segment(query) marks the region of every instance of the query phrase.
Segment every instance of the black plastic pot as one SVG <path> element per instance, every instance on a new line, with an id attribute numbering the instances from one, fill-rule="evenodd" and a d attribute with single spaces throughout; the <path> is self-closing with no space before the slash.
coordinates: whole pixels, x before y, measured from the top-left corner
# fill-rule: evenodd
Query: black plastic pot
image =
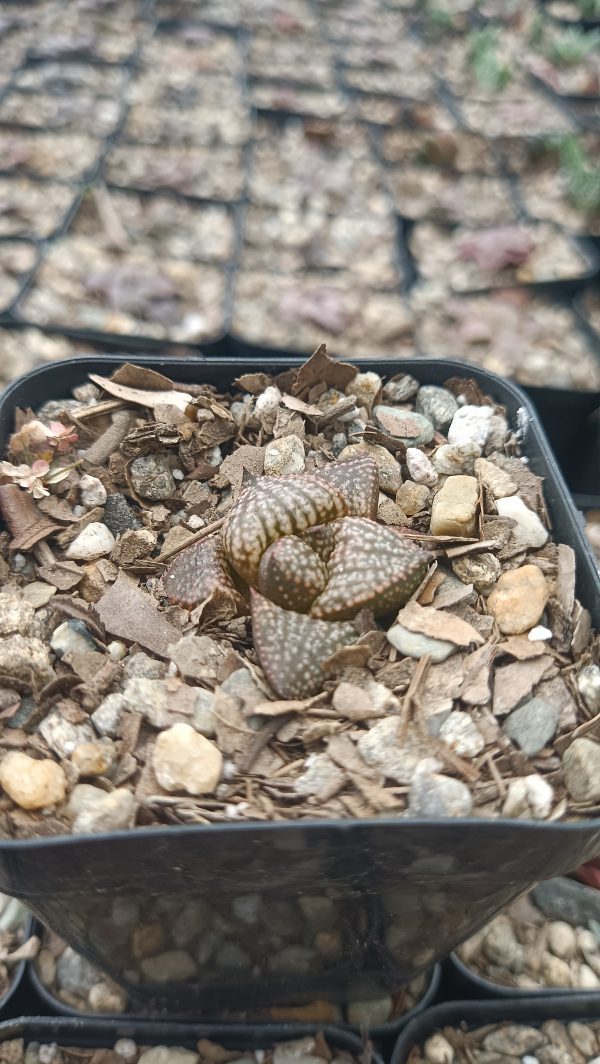
<path id="1" fill-rule="evenodd" d="M 208 1039 L 230 1049 L 251 1050 L 270 1048 L 276 1043 L 314 1034 L 321 1030 L 332 1047 L 346 1050 L 360 1058 L 364 1048 L 361 1038 L 334 1027 L 320 1028 L 314 1025 L 309 1029 L 293 1024 L 264 1027 L 259 1025 L 232 1025 L 228 1027 L 200 1023 L 184 1024 L 166 1022 L 134 1021 L 127 1018 L 91 1021 L 73 1018 L 36 1016 L 22 1017 L 0 1024 L 0 1042 L 22 1038 L 26 1042 L 47 1043 L 81 1048 L 110 1047 L 121 1037 L 132 1038 L 140 1045 L 148 1046 L 159 1045 L 179 1046 L 194 1049 L 199 1039 Z M 374 1051 L 371 1064 L 383 1064 L 382 1058 Z"/>
<path id="2" fill-rule="evenodd" d="M 310 821 L 162 827 L 100 835 L 0 841 L 0 890 L 23 898 L 37 916 L 76 949 L 94 959 L 127 989 L 133 1008 L 170 1008 L 176 1011 L 238 1009 L 325 997 L 341 1001 L 373 994 L 373 985 L 392 991 L 441 958 L 537 881 L 567 872 L 600 853 L 600 819 L 562 823 L 477 818 L 438 820 L 381 818 L 356 821 Z M 306 973 L 273 971 L 267 946 L 255 929 L 252 934 L 253 970 L 205 968 L 189 982 L 141 983 L 120 916 L 124 906 L 134 907 L 135 920 L 154 919 L 167 926 L 187 903 L 206 903 L 228 918 L 229 937 L 248 940 L 248 928 L 238 916 L 239 899 L 258 894 L 258 905 L 267 915 L 276 903 L 296 904 L 298 898 L 317 894 L 334 897 L 345 938 L 344 954 L 332 964 Z M 596 566 L 565 484 L 528 398 L 514 385 L 480 369 L 449 360 L 364 361 L 361 366 L 388 376 L 398 370 L 413 373 L 424 383 L 441 383 L 451 376 L 471 376 L 505 408 L 510 419 L 524 425 L 524 449 L 532 469 L 544 477 L 546 500 L 555 537 L 573 546 L 577 560 L 577 595 L 600 623 L 600 582 Z M 12 431 L 14 408 L 35 408 L 48 399 L 65 397 L 92 372 L 107 375 L 123 361 L 116 356 L 101 356 L 42 366 L 9 387 L 0 401 L 0 439 Z M 132 361 L 153 367 L 181 381 L 206 381 L 226 390 L 235 376 L 255 368 L 276 372 L 290 368 L 292 360 L 188 360 L 149 357 Z"/>
<path id="3" fill-rule="evenodd" d="M 469 1030 L 506 1021 L 533 1026 L 539 1026 L 551 1018 L 567 1024 L 575 1020 L 590 1021 L 600 1019 L 600 996 L 573 994 L 569 997 L 561 996 L 548 997 L 541 1001 L 524 1000 L 488 1001 L 454 1001 L 435 1006 L 411 1022 L 402 1032 L 396 1044 L 390 1064 L 407 1064 L 411 1050 L 422 1045 L 433 1033 L 448 1026 L 459 1028 L 464 1024 Z"/>
<path id="4" fill-rule="evenodd" d="M 600 990 L 585 991 L 571 988 L 540 987 L 536 989 L 524 989 L 498 984 L 480 975 L 463 962 L 455 950 L 448 959 L 448 963 L 453 971 L 457 987 L 468 996 L 477 998 L 525 1000 L 529 1002 L 563 997 L 594 1001 L 600 1017 Z"/>
<path id="5" fill-rule="evenodd" d="M 414 1006 L 394 1019 L 382 1024 L 370 1027 L 368 1031 L 369 1037 L 377 1044 L 394 1044 L 399 1033 L 411 1020 L 433 1004 L 437 996 L 441 980 L 441 966 L 437 964 L 431 969 L 423 996 Z M 92 1021 L 109 1018 L 104 1014 L 80 1011 L 70 1007 L 42 982 L 34 960 L 26 964 L 28 982 L 37 998 L 43 1003 L 49 1014 L 84 1018 Z M 110 1018 L 116 1021 L 127 1018 L 136 1022 L 145 1022 L 150 1018 L 147 1012 L 134 1015 L 130 1013 L 111 1014 Z M 345 1031 L 349 1031 L 357 1035 L 361 1033 L 359 1026 L 340 1022 L 336 1026 Z M 224 1027 L 228 1027 L 238 1022 L 209 1017 L 206 1021 Z M 294 1023 L 295 1028 L 302 1029 L 308 1034 L 313 1029 L 313 1025 L 306 1023 Z M 36 923 L 34 932 L 43 936 L 43 928 Z M 270 1030 L 275 1024 L 265 1022 L 261 1025 Z M 172 1017 L 172 1009 L 168 1013 Z"/>
<path id="6" fill-rule="evenodd" d="M 13 1006 L 16 1000 L 20 995 L 26 983 L 26 975 L 28 967 L 28 962 L 22 961 L 16 965 L 12 973 L 11 982 L 5 994 L 0 997 L 0 1017 L 4 1017 L 14 1012 Z M 23 941 L 27 941 L 35 932 L 33 919 L 30 917 L 26 922 Z"/>

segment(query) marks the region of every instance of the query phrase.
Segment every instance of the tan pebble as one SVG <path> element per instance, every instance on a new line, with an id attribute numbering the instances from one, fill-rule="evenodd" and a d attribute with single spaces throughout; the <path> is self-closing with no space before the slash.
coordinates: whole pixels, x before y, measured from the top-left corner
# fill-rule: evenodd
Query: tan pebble
<path id="1" fill-rule="evenodd" d="M 529 564 L 502 574 L 487 601 L 489 612 L 493 614 L 502 633 L 508 635 L 524 633 L 537 624 L 541 618 L 548 599 L 548 590 L 544 576 L 537 566 Z"/>
<path id="2" fill-rule="evenodd" d="M 67 778 L 61 766 L 49 759 L 37 760 L 19 751 L 10 751 L 0 762 L 0 784 L 12 800 L 23 809 L 40 809 L 62 802 L 65 798 L 67 787 Z"/>
<path id="3" fill-rule="evenodd" d="M 425 1060 L 430 1064 L 453 1064 L 455 1057 L 455 1052 L 449 1041 L 440 1033 L 434 1033 L 425 1043 L 424 1050 Z"/>
<path id="4" fill-rule="evenodd" d="M 418 484 L 410 480 L 406 480 L 396 494 L 396 502 L 406 515 L 413 516 L 425 509 L 429 501 L 430 495 L 429 489 L 423 484 Z"/>
<path id="5" fill-rule="evenodd" d="M 582 989 L 591 989 L 596 990 L 600 985 L 600 979 L 587 964 L 582 964 L 580 967 L 578 977 L 578 986 Z"/>
<path id="6" fill-rule="evenodd" d="M 573 977 L 571 968 L 566 961 L 547 953 L 542 962 L 542 976 L 546 986 L 555 988 L 570 987 L 573 985 Z"/>
<path id="7" fill-rule="evenodd" d="M 433 500 L 430 529 L 433 535 L 445 535 L 463 537 L 474 537 L 477 524 L 476 518 L 479 495 L 478 483 L 475 477 L 463 475 L 457 475 L 448 478 Z"/>
<path id="8" fill-rule="evenodd" d="M 597 802 L 600 798 L 600 744 L 586 737 L 579 737 L 573 741 L 563 755 L 563 767 L 566 786 L 569 793 L 574 800 L 580 802 Z"/>
<path id="9" fill-rule="evenodd" d="M 570 1038 L 578 1050 L 589 1060 L 598 1052 L 599 1044 L 596 1035 L 590 1026 L 578 1021 L 572 1021 L 567 1027 Z"/>
<path id="10" fill-rule="evenodd" d="M 104 981 L 94 985 L 90 990 L 88 994 L 88 1003 L 93 1012 L 110 1014 L 115 1013 L 121 1013 L 125 1011 L 128 1003 L 126 992 L 119 986 L 107 977 Z"/>
<path id="11" fill-rule="evenodd" d="M 598 940 L 593 932 L 585 928 L 577 927 L 575 931 L 577 946 L 580 951 L 585 954 L 592 953 L 596 953 L 599 949 L 599 944 Z"/>
<path id="12" fill-rule="evenodd" d="M 49 987 L 55 982 L 56 974 L 56 961 L 53 955 L 49 949 L 42 949 L 38 955 L 35 963 L 37 972 L 43 984 Z"/>
<path id="13" fill-rule="evenodd" d="M 547 931 L 549 948 L 554 955 L 560 958 L 569 959 L 575 956 L 576 950 L 576 939 L 575 932 L 572 926 L 563 921 L 553 921 L 548 926 Z"/>
<path id="14" fill-rule="evenodd" d="M 331 958 L 340 957 L 343 951 L 343 944 L 342 935 L 339 930 L 329 930 L 331 931 L 322 930 L 317 933 L 314 940 L 314 945 L 317 951 L 321 956 Z"/>
<path id="15" fill-rule="evenodd" d="M 222 754 L 216 745 L 185 723 L 179 723 L 160 733 L 156 741 L 152 756 L 153 768 L 160 786 L 168 792 L 184 791 L 193 795 L 208 794 L 213 792 L 220 780 L 223 762 Z"/>
<path id="16" fill-rule="evenodd" d="M 131 943 L 133 955 L 138 961 L 155 954 L 163 948 L 166 942 L 166 933 L 162 923 L 139 923 L 134 929 L 132 934 Z"/>
<path id="17" fill-rule="evenodd" d="M 269 1019 L 273 1021 L 286 1022 L 303 1022 L 320 1024 L 325 1023 L 333 1024 L 341 1022 L 342 1018 L 339 1006 L 327 1001 L 316 1001 L 300 1006 L 273 1006 L 268 1011 Z"/>
<path id="18" fill-rule="evenodd" d="M 74 749 L 71 755 L 71 762 L 76 769 L 80 777 L 103 776 L 109 771 L 115 761 L 115 747 L 110 740 L 81 743 Z"/>
<path id="19" fill-rule="evenodd" d="M 477 458 L 474 464 L 475 473 L 480 477 L 485 488 L 493 494 L 495 498 L 502 498 L 514 495 L 517 490 L 517 486 L 514 480 L 503 470 L 490 461 L 484 458 Z"/>

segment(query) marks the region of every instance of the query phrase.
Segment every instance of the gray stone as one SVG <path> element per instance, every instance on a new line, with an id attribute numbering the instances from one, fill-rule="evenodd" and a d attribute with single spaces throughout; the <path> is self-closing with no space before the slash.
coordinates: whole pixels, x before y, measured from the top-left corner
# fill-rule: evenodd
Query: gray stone
<path id="1" fill-rule="evenodd" d="M 438 480 L 438 474 L 434 468 L 429 458 L 421 451 L 416 447 L 408 447 L 406 451 L 406 462 L 411 478 L 415 483 L 425 485 L 429 487 L 435 486 Z"/>
<path id="2" fill-rule="evenodd" d="M 539 697 L 535 697 L 522 705 L 507 717 L 503 725 L 503 732 L 530 758 L 540 752 L 554 736 L 559 722 L 559 712 L 557 707 Z"/>
<path id="3" fill-rule="evenodd" d="M 65 557 L 70 560 L 91 561 L 110 554 L 115 544 L 114 536 L 106 524 L 99 522 L 91 522 L 81 531 L 69 545 L 65 552 Z"/>
<path id="4" fill-rule="evenodd" d="M 600 667 L 597 665 L 588 665 L 579 671 L 576 677 L 576 682 L 577 688 L 587 708 L 591 713 L 596 714 L 600 712 Z"/>
<path id="5" fill-rule="evenodd" d="M 452 561 L 452 568 L 457 577 L 465 584 L 472 584 L 478 592 L 483 593 L 490 591 L 495 585 L 501 573 L 501 565 L 496 556 L 489 552 L 482 552 L 477 554 L 463 556 Z"/>
<path id="6" fill-rule="evenodd" d="M 93 508 L 97 506 L 102 506 L 106 503 L 107 495 L 106 489 L 99 478 L 92 476 L 88 474 L 84 474 L 79 481 L 79 487 L 82 505 L 88 508 Z"/>
<path id="7" fill-rule="evenodd" d="M 73 834 L 93 834 L 126 829 L 132 827 L 135 819 L 136 809 L 136 802 L 133 794 L 125 788 L 118 788 L 111 792 L 105 792 L 97 788 L 89 788 L 97 790 L 98 794 L 97 799 L 88 801 L 85 806 L 75 817 L 72 827 Z"/>
<path id="8" fill-rule="evenodd" d="M 383 393 L 386 398 L 392 402 L 404 402 L 413 397 L 418 391 L 420 386 L 418 381 L 408 373 L 395 380 L 391 380 L 386 383 L 383 388 Z"/>
<path id="9" fill-rule="evenodd" d="M 162 983 L 183 981 L 194 977 L 197 973 L 197 966 L 192 956 L 184 950 L 171 950 L 142 960 L 140 966 L 144 979 L 150 982 Z"/>
<path id="10" fill-rule="evenodd" d="M 91 725 L 86 723 L 75 725 L 63 718 L 58 710 L 52 710 L 39 725 L 38 730 L 50 748 L 61 758 L 69 758 L 75 747 L 82 743 L 96 740 L 96 736 Z"/>
<path id="11" fill-rule="evenodd" d="M 345 389 L 345 394 L 355 396 L 360 406 L 370 409 L 380 396 L 382 387 L 382 380 L 378 373 L 371 371 L 357 373 L 355 377 L 349 382 Z"/>
<path id="12" fill-rule="evenodd" d="M 123 676 L 126 681 L 135 677 L 149 679 L 161 679 L 166 675 L 167 669 L 167 665 L 163 662 L 156 659 L 142 651 L 129 657 L 124 661 L 123 670 Z"/>
<path id="13" fill-rule="evenodd" d="M 554 793 L 550 784 L 542 777 L 535 772 L 527 776 L 514 779 L 509 785 L 507 794 L 502 809 L 502 815 L 508 817 L 535 819 L 545 819 L 550 815 L 554 798 Z"/>
<path id="14" fill-rule="evenodd" d="M 135 490 L 141 497 L 156 501 L 168 499 L 174 495 L 176 486 L 170 467 L 168 457 L 161 454 L 155 454 L 137 458 L 131 463 L 130 472 L 132 483 Z"/>
<path id="15" fill-rule="evenodd" d="M 252 967 L 252 959 L 249 954 L 236 943 L 228 941 L 222 944 L 216 952 L 214 960 L 217 967 L 225 969 L 248 969 Z"/>
<path id="16" fill-rule="evenodd" d="M 490 420 L 494 413 L 493 407 L 487 406 L 478 406 L 466 405 L 457 410 L 448 431 L 448 443 L 459 445 L 473 443 L 483 448 L 487 440 L 490 426 Z"/>
<path id="17" fill-rule="evenodd" d="M 119 493 L 115 493 L 107 496 L 104 510 L 104 522 L 116 538 L 126 530 L 137 530 L 143 527 L 140 519 L 139 519 L 123 494 Z"/>
<path id="18" fill-rule="evenodd" d="M 380 404 L 374 408 L 373 413 L 374 419 L 382 429 L 401 440 L 408 447 L 416 447 L 428 443 L 433 439 L 434 427 L 430 420 L 422 414 Z"/>
<path id="19" fill-rule="evenodd" d="M 122 715 L 127 707 L 127 703 L 122 693 L 114 693 L 108 695 L 91 715 L 91 720 L 98 733 L 103 736 L 115 739 L 119 734 L 119 727 Z"/>
<path id="20" fill-rule="evenodd" d="M 197 636 L 191 633 L 169 646 L 171 658 L 184 678 L 203 682 L 215 683 L 217 674 L 224 658 L 224 652 L 221 646 L 209 636 Z"/>
<path id="21" fill-rule="evenodd" d="M 22 593 L 16 588 L 5 588 L 0 594 L 0 636 L 6 636 L 16 633 L 26 636 L 34 616 L 34 606 L 24 598 Z"/>
<path id="22" fill-rule="evenodd" d="M 462 781 L 436 773 L 431 774 L 417 773 L 411 784 L 409 794 L 409 810 L 412 815 L 427 817 L 443 817 L 468 816 L 472 810 L 472 798 L 468 787 Z"/>
<path id="23" fill-rule="evenodd" d="M 578 803 L 594 803 L 600 801 L 600 744 L 584 737 L 575 739 L 563 754 L 563 766 L 565 783 L 570 795 Z"/>
<path id="24" fill-rule="evenodd" d="M 70 619 L 57 626 L 52 635 L 50 645 L 55 654 L 61 658 L 69 652 L 83 652 L 96 651 L 97 647 L 87 627 L 83 621 L 76 619 Z"/>
<path id="25" fill-rule="evenodd" d="M 291 945 L 277 953 L 270 956 L 268 962 L 269 971 L 291 973 L 295 975 L 308 973 L 317 966 L 317 957 L 313 949 L 300 945 Z"/>
<path id="26" fill-rule="evenodd" d="M 391 997 L 385 996 L 380 998 L 371 999 L 364 1001 L 350 1001 L 347 1006 L 347 1018 L 349 1023 L 359 1027 L 367 1029 L 371 1027 L 378 1026 L 388 1022 L 392 1014 L 393 1004 Z"/>
<path id="27" fill-rule="evenodd" d="M 325 754 L 318 754 L 308 758 L 304 771 L 295 782 L 294 788 L 297 794 L 308 796 L 319 796 L 329 792 L 334 793 L 336 789 L 342 786 L 345 780 L 345 773 Z"/>
<path id="28" fill-rule="evenodd" d="M 471 759 L 478 756 L 485 748 L 485 742 L 471 717 L 468 713 L 456 710 L 452 712 L 440 727 L 439 738 L 455 753 L 459 756 Z"/>
<path id="29" fill-rule="evenodd" d="M 361 736 L 357 744 L 357 750 L 367 765 L 377 768 L 389 779 L 402 784 L 412 783 L 415 771 L 420 762 L 428 755 L 422 741 L 410 733 L 401 742 L 399 736 L 400 718 L 396 715 L 392 715 L 380 721 Z"/>
<path id="30" fill-rule="evenodd" d="M 339 458 L 339 456 L 347 444 L 347 437 L 342 431 L 334 434 L 331 440 L 331 445 L 334 456 Z"/>
<path id="31" fill-rule="evenodd" d="M 255 709 L 257 705 L 265 701 L 265 695 L 255 681 L 249 669 L 245 668 L 240 668 L 231 673 L 221 684 L 221 691 L 241 701 L 244 715 L 251 715 Z"/>
<path id="32" fill-rule="evenodd" d="M 476 443 L 465 443 L 460 445 L 452 444 L 444 444 L 438 447 L 432 458 L 433 466 L 438 474 L 451 476 L 459 474 L 469 474 L 473 473 L 475 460 L 481 455 L 481 448 Z"/>
<path id="33" fill-rule="evenodd" d="M 416 410 L 427 417 L 438 430 L 444 429 L 449 425 L 458 409 L 458 405 L 454 396 L 447 389 L 433 385 L 424 385 L 418 391 L 416 401 Z"/>
<path id="34" fill-rule="evenodd" d="M 56 975 L 58 988 L 76 996 L 86 995 L 98 981 L 100 973 L 98 968 L 84 956 L 67 946 L 57 960 L 56 965 Z"/>
<path id="35" fill-rule="evenodd" d="M 270 442 L 265 448 L 264 455 L 264 475 L 279 475 L 299 473 L 303 472 L 305 468 L 305 449 L 303 440 L 296 435 L 290 434 Z"/>
<path id="36" fill-rule="evenodd" d="M 510 1024 L 492 1031 L 484 1039 L 483 1044 L 486 1050 L 504 1055 L 508 1058 L 521 1057 L 525 1054 L 529 1053 L 546 1044 L 546 1035 L 536 1027 L 514 1024 Z"/>
<path id="37" fill-rule="evenodd" d="M 458 650 L 456 644 L 426 636 L 422 634 L 410 631 L 400 624 L 395 624 L 387 633 L 387 639 L 401 654 L 418 659 L 427 653 L 433 662 L 439 662 L 443 661 Z"/>

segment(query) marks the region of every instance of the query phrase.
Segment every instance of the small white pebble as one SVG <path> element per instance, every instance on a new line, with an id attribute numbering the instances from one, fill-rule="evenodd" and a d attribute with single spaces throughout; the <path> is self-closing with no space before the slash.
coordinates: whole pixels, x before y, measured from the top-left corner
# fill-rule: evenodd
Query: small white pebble
<path id="1" fill-rule="evenodd" d="M 177 668 L 176 664 L 174 662 L 170 662 L 167 669 L 167 675 L 172 676 L 176 676 L 178 671 Z"/>
<path id="2" fill-rule="evenodd" d="M 184 479 L 185 473 L 180 469 L 177 468 L 172 470 L 172 474 L 174 479 L 180 481 Z"/>
<path id="3" fill-rule="evenodd" d="M 114 1052 L 119 1056 L 125 1059 L 133 1059 L 137 1053 L 137 1046 L 135 1041 L 130 1038 L 119 1038 L 114 1045 Z"/>
<path id="4" fill-rule="evenodd" d="M 190 530 L 196 531 L 205 526 L 206 522 L 198 515 L 193 514 L 188 517 L 186 524 Z"/>
<path id="5" fill-rule="evenodd" d="M 78 505 L 73 506 L 73 513 L 78 517 L 82 517 L 85 512 L 85 507 L 81 505 L 77 504 Z"/>
<path id="6" fill-rule="evenodd" d="M 18 572 L 23 570 L 26 564 L 27 560 L 24 555 L 20 553 L 15 553 L 13 560 L 13 566 L 14 570 Z"/>
<path id="7" fill-rule="evenodd" d="M 530 630 L 528 634 L 528 641 L 548 640 L 552 638 L 552 632 L 542 625 L 538 625 Z"/>
<path id="8" fill-rule="evenodd" d="M 181 510 L 177 512 L 170 515 L 169 522 L 171 526 L 175 526 L 179 524 L 186 519 L 186 514 L 184 510 Z"/>
<path id="9" fill-rule="evenodd" d="M 112 660 L 119 661 L 125 657 L 127 653 L 127 648 L 126 644 L 118 640 L 112 640 L 107 646 L 108 653 Z"/>

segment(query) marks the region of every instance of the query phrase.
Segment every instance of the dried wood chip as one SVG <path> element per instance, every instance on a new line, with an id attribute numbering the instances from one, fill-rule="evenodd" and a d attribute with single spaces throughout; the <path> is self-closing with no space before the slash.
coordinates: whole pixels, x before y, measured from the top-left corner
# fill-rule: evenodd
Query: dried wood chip
<path id="1" fill-rule="evenodd" d="M 262 393 L 272 382 L 272 377 L 268 374 L 258 372 L 244 374 L 234 380 L 233 385 L 242 391 L 255 395 Z"/>
<path id="2" fill-rule="evenodd" d="M 469 705 L 481 706 L 487 704 L 491 696 L 491 670 L 497 647 L 488 644 L 479 648 L 464 659 L 464 678 L 460 690 L 460 698 Z"/>
<path id="3" fill-rule="evenodd" d="M 96 604 L 96 611 L 107 632 L 130 643 L 135 642 L 161 658 L 169 660 L 169 645 L 177 642 L 181 636 L 180 630 L 164 618 L 153 599 L 138 588 L 136 582 L 121 571 L 118 577 Z"/>
<path id="4" fill-rule="evenodd" d="M 498 716 L 503 716 L 525 701 L 540 680 L 549 678 L 555 674 L 556 670 L 553 657 L 546 654 L 536 659 L 523 661 L 518 661 L 496 669 L 494 677 L 493 702 L 493 713 Z"/>
<path id="5" fill-rule="evenodd" d="M 67 561 L 57 561 L 50 565 L 42 565 L 37 568 L 37 574 L 40 579 L 62 591 L 69 591 L 79 583 L 83 578 L 85 574 L 83 569 L 78 566 L 75 562 Z"/>
<path id="6" fill-rule="evenodd" d="M 264 467 L 264 449 L 251 445 L 242 445 L 225 458 L 219 468 L 219 472 L 233 487 L 233 498 L 237 499 L 242 489 L 245 475 L 256 477 L 262 475 Z"/>
<path id="7" fill-rule="evenodd" d="M 556 584 L 556 597 L 564 613 L 570 616 L 573 609 L 575 597 L 576 563 L 574 549 L 564 544 L 557 544 L 557 562 L 558 568 Z"/>
<path id="8" fill-rule="evenodd" d="M 346 386 L 357 374 L 357 369 L 348 363 L 343 363 L 331 358 L 327 354 L 326 344 L 321 344 L 314 353 L 298 370 L 291 390 L 293 395 L 302 397 L 316 385 L 324 383 L 330 387 L 335 387 L 343 391 Z"/>
<path id="9" fill-rule="evenodd" d="M 171 405 L 184 412 L 192 405 L 193 396 L 189 393 L 172 389 L 151 390 L 119 384 L 114 380 L 95 374 L 89 374 L 89 379 L 111 395 L 120 400 L 150 409 L 154 409 L 158 405 Z"/>
<path id="10" fill-rule="evenodd" d="M 302 713 L 322 703 L 328 696 L 320 694 L 307 699 L 297 699 L 265 701 L 259 703 L 253 707 L 253 714 L 260 716 L 275 717 L 295 713 Z"/>
<path id="11" fill-rule="evenodd" d="M 484 642 L 483 638 L 475 628 L 455 615 L 443 612 L 431 607 L 423 607 L 415 602 L 411 602 L 400 611 L 397 618 L 398 622 L 409 630 L 433 638 L 453 643 L 458 646 L 467 646 L 472 643 L 479 644 Z"/>
<path id="12" fill-rule="evenodd" d="M 548 652 L 548 648 L 545 641 L 537 640 L 530 640 L 525 636 L 511 636 L 498 645 L 497 651 L 498 657 L 505 654 L 520 660 L 528 660 L 542 656 Z"/>

